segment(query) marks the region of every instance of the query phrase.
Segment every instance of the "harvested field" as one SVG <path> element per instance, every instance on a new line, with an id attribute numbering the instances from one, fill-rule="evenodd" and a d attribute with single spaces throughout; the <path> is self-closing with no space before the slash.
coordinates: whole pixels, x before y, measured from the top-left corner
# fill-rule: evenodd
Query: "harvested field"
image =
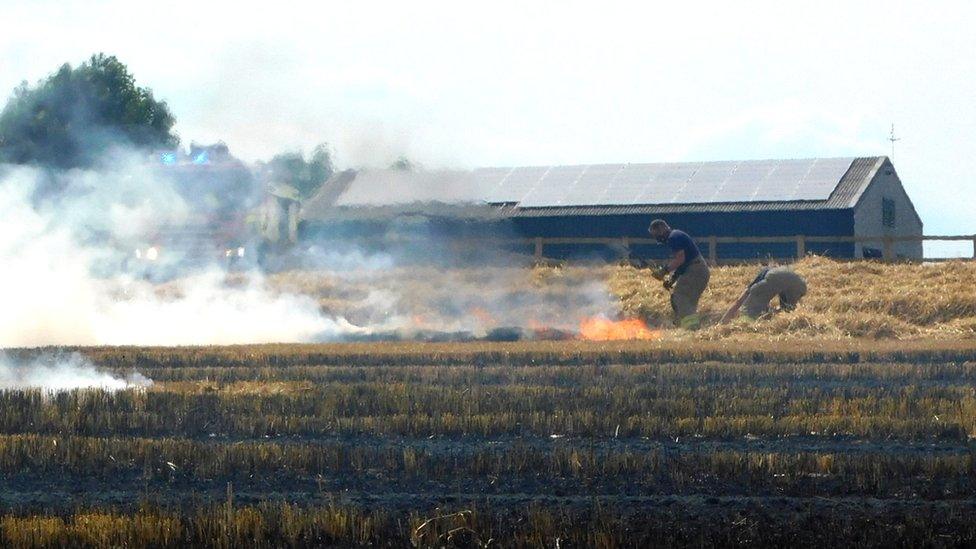
<path id="1" fill-rule="evenodd" d="M 499 326 L 543 327 L 577 330 L 585 319 L 601 313 L 645 320 L 652 327 L 663 328 L 663 338 L 728 339 L 835 339 L 858 338 L 887 339 L 976 339 L 976 262 L 956 261 L 933 264 L 884 263 L 867 261 L 845 262 L 810 256 L 793 265 L 809 282 L 809 292 L 795 312 L 779 314 L 752 324 L 714 325 L 759 270 L 756 265 L 714 267 L 710 284 L 699 306 L 706 328 L 692 336 L 671 329 L 668 295 L 648 271 L 626 266 L 543 266 L 532 268 L 474 268 L 400 267 L 366 272 L 336 273 L 292 271 L 271 276 L 268 283 L 279 292 L 295 292 L 316 298 L 322 311 L 362 325 L 390 325 L 415 329 L 464 330 L 480 334 Z"/>
<path id="2" fill-rule="evenodd" d="M 976 542 L 976 324 L 975 263 L 929 265 L 845 263 L 810 257 L 795 265 L 812 289 L 798 310 L 749 324 L 713 325 L 753 276 L 757 267 L 718 267 L 701 305 L 707 327 L 696 334 L 667 329 L 667 295 L 646 272 L 623 266 L 467 269 L 403 268 L 365 273 L 280 273 L 267 281 L 275 291 L 311 295 L 324 313 L 383 330 L 405 326 L 414 330 L 401 341 L 212 347 L 98 347 L 7 350 L 6 356 L 18 365 L 66 353 L 81 353 L 71 364 L 92 364 L 123 379 L 152 379 L 153 383 L 56 392 L 16 387 L 0 391 L 0 546 L 275 546 L 348 545 L 621 547 L 655 545 L 970 545 Z M 638 319 L 624 326 L 648 340 L 585 342 L 576 335 L 581 325 L 611 329 L 600 315 Z M 424 342 L 445 330 L 518 341 Z M 548 337 L 519 341 L 527 330 Z"/>
<path id="3" fill-rule="evenodd" d="M 829 543 L 958 545 L 976 542 L 976 392 L 976 343 L 848 339 L 807 347 L 742 342 L 732 348 L 719 342 L 664 341 L 615 343 L 555 342 L 422 345 L 415 343 L 189 348 L 101 348 L 81 350 L 95 362 L 120 374 L 137 370 L 156 382 L 147 389 L 69 391 L 52 394 L 34 390 L 0 391 L 0 509 L 0 538 L 5 546 L 122 545 L 409 545 L 474 546 L 476 540 L 507 546 L 580 546 L 799 544 Z"/>
<path id="4" fill-rule="evenodd" d="M 729 337 L 826 338 L 865 337 L 883 339 L 976 338 L 976 276 L 976 262 L 962 261 L 926 264 L 888 264 L 868 261 L 842 262 L 811 256 L 794 264 L 794 269 L 808 280 L 809 292 L 796 312 L 779 314 L 770 319 L 751 324 L 736 324 L 704 330 L 696 336 L 708 339 Z M 611 274 L 610 284 L 614 294 L 620 297 L 624 313 L 662 320 L 660 311 L 667 311 L 666 295 L 659 290 L 657 282 L 630 268 L 618 268 Z M 702 298 L 702 313 L 709 324 L 714 324 L 754 277 L 759 268 L 751 265 L 714 268 L 708 291 Z"/>

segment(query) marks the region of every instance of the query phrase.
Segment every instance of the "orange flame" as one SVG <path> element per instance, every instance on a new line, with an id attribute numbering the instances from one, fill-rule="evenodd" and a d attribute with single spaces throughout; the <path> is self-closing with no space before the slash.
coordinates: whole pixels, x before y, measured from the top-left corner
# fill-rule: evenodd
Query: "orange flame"
<path id="1" fill-rule="evenodd" d="M 651 330 L 641 319 L 628 319 L 615 321 L 602 317 L 592 317 L 583 320 L 580 325 L 580 339 L 594 341 L 627 340 L 651 340 L 659 337 L 659 331 Z"/>
<path id="2" fill-rule="evenodd" d="M 479 322 L 481 326 L 490 326 L 497 323 L 494 318 L 486 309 L 480 307 L 474 307 L 469 310 L 469 314 L 473 317 Z"/>
<path id="3" fill-rule="evenodd" d="M 534 331 L 540 331 L 545 330 L 550 328 L 550 327 L 534 319 L 531 318 L 526 321 L 526 326 L 529 330 Z"/>

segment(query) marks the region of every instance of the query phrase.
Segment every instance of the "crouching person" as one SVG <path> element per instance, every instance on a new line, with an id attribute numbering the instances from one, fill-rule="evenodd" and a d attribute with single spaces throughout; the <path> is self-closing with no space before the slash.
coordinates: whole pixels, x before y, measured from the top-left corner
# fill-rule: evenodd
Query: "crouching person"
<path id="1" fill-rule="evenodd" d="M 667 289 L 671 290 L 670 302 L 674 313 L 674 324 L 682 329 L 697 330 L 700 326 L 700 317 L 698 313 L 699 301 L 709 282 L 710 272 L 706 263 L 693 239 L 683 231 L 671 229 L 665 221 L 660 219 L 652 221 L 648 231 L 659 243 L 666 244 L 672 252 L 672 258 L 668 264 L 655 271 L 655 277 L 664 281 Z"/>
<path id="2" fill-rule="evenodd" d="M 807 292 L 807 285 L 806 280 L 788 267 L 764 267 L 740 297 L 730 308 L 721 319 L 721 323 L 726 323 L 732 320 L 741 308 L 745 308 L 743 316 L 750 320 L 756 320 L 761 316 L 768 313 L 770 303 L 774 297 L 778 297 L 780 309 L 788 311 L 792 311 Z"/>

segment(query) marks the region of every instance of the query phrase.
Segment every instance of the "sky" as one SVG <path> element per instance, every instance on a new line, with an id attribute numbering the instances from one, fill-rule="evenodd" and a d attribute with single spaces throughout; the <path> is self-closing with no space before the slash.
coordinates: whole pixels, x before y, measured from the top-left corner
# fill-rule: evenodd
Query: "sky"
<path id="1" fill-rule="evenodd" d="M 247 160 L 267 159 L 280 151 L 309 150 L 321 141 L 331 143 L 340 167 L 383 166 L 402 155 L 428 167 L 458 167 L 891 155 L 890 129 L 895 126 L 894 164 L 925 224 L 926 234 L 976 234 L 976 182 L 971 165 L 976 149 L 976 2 L 788 2 L 528 2 L 161 2 L 0 0 L 0 95 L 23 81 L 37 82 L 66 61 L 76 65 L 97 51 L 119 56 L 141 84 L 169 103 L 178 120 L 176 131 L 185 143 L 224 140 L 235 154 Z"/>

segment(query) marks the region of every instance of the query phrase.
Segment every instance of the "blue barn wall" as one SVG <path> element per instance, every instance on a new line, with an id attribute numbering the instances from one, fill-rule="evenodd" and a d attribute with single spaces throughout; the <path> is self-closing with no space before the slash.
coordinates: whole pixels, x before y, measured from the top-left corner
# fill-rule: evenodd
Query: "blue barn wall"
<path id="1" fill-rule="evenodd" d="M 788 236 L 800 234 L 811 236 L 851 236 L 854 229 L 853 210 L 680 213 L 662 215 L 642 214 L 583 216 L 523 217 L 486 221 L 465 220 L 446 218 L 430 218 L 420 222 L 394 219 L 377 219 L 328 223 L 301 223 L 299 239 L 306 242 L 315 240 L 351 243 L 363 239 L 372 242 L 389 234 L 412 235 L 422 240 L 443 240 L 452 238 L 531 238 L 535 237 L 554 238 L 648 238 L 647 228 L 652 218 L 661 217 L 673 227 L 684 230 L 696 238 L 703 239 L 709 236 L 743 237 L 750 236 Z M 721 260 L 768 258 L 786 259 L 796 257 L 796 244 L 792 242 L 761 244 L 719 244 L 717 256 Z M 553 244 L 545 246 L 544 255 L 551 258 L 616 260 L 627 254 L 621 246 Z M 854 245 L 847 243 L 808 243 L 806 247 L 808 253 L 840 258 L 854 257 Z M 631 245 L 629 255 L 634 258 L 658 259 L 666 257 L 667 251 L 663 245 Z M 531 253 L 532 246 L 518 247 L 520 252 Z M 708 255 L 707 243 L 701 242 L 702 253 Z"/>
<path id="2" fill-rule="evenodd" d="M 514 220 L 519 234 L 529 237 L 619 237 L 648 238 L 647 228 L 651 220 L 657 217 L 665 219 L 672 227 L 684 230 L 698 239 L 713 236 L 741 237 L 752 236 L 785 236 L 801 234 L 808 236 L 853 236 L 854 222 L 852 210 L 792 211 L 677 213 L 656 216 L 651 214 L 629 215 L 538 217 L 522 217 Z M 796 257 L 796 243 L 772 244 L 718 244 L 718 259 L 741 259 L 770 257 L 781 258 Z M 546 247 L 546 255 L 553 257 L 569 257 L 581 255 L 597 255 L 601 257 L 619 255 L 619 250 L 602 250 L 600 246 L 551 245 Z M 844 258 L 854 257 L 854 245 L 845 243 L 806 243 L 808 253 Z M 666 251 L 662 245 L 633 245 L 630 251 L 632 257 L 653 258 L 665 257 Z M 707 245 L 702 244 L 702 252 L 708 254 Z"/>

